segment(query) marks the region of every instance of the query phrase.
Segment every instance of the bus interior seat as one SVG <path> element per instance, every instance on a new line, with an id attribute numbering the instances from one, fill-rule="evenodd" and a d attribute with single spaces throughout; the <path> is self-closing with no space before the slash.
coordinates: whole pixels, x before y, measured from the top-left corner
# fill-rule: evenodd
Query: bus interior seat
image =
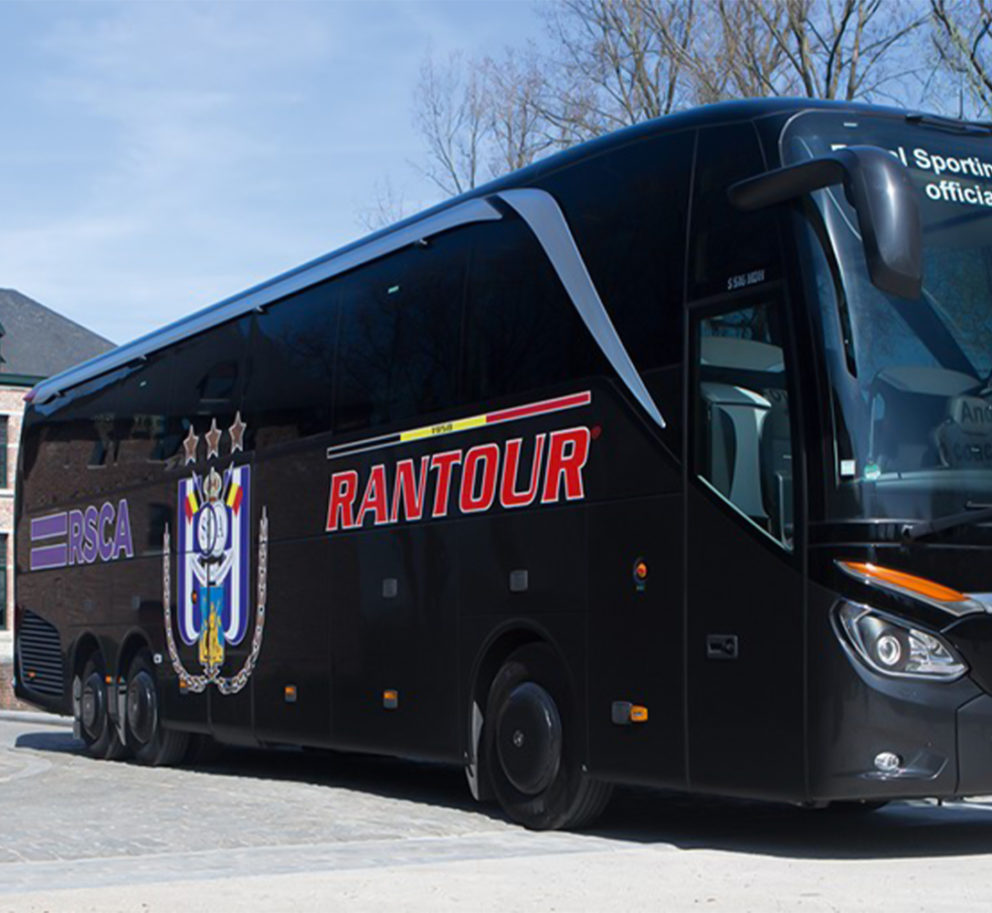
<path id="1" fill-rule="evenodd" d="M 888 367 L 879 371 L 872 382 L 872 435 L 871 456 L 885 472 L 911 472 L 940 465 L 940 442 L 937 436 L 949 413 L 949 405 L 959 396 L 976 394 L 982 386 L 976 377 L 959 372 L 931 366 L 910 365 Z"/>
<path id="2" fill-rule="evenodd" d="M 767 343 L 735 337 L 706 337 L 701 340 L 701 374 L 717 378 L 701 382 L 701 393 L 708 406 L 707 444 L 705 457 L 708 464 L 708 480 L 740 510 L 765 529 L 782 525 L 783 490 L 791 476 L 791 446 L 787 394 L 779 387 L 763 386 L 755 390 L 755 381 L 762 375 L 782 377 L 784 368 L 782 348 Z M 733 382 L 735 372 L 740 375 L 740 383 Z"/>

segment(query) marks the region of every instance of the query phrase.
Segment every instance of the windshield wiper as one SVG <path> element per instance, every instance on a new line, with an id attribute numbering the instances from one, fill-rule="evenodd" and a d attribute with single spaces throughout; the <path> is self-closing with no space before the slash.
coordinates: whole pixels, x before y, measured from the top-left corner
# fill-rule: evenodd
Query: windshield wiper
<path id="1" fill-rule="evenodd" d="M 961 526 L 978 524 L 987 521 L 992 521 L 992 506 L 983 506 L 979 509 L 971 509 L 930 520 L 918 522 L 904 526 L 902 530 L 902 536 L 905 541 L 914 541 L 927 536 L 943 532 Z"/>

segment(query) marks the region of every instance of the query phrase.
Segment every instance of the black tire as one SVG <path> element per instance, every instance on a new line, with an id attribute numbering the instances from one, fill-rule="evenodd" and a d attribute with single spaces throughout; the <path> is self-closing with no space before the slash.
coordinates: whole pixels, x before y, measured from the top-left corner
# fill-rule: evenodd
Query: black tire
<path id="1" fill-rule="evenodd" d="M 143 649 L 135 656 L 130 665 L 127 678 L 126 723 L 127 744 L 134 757 L 139 763 L 149 766 L 169 766 L 177 764 L 185 758 L 189 742 L 189 733 L 162 728 L 159 709 L 160 705 L 155 669 L 149 650 Z"/>
<path id="2" fill-rule="evenodd" d="M 193 767 L 213 764 L 221 758 L 223 750 L 221 745 L 209 735 L 201 734 L 189 734 L 188 745 L 181 763 Z"/>
<path id="3" fill-rule="evenodd" d="M 78 713 L 77 718 L 83 740 L 89 753 L 95 758 L 103 760 L 118 760 L 124 758 L 127 752 L 126 746 L 121 742 L 116 727 L 109 717 L 107 710 L 107 693 L 106 676 L 102 659 L 98 653 L 93 653 L 86 661 L 79 683 Z"/>
<path id="4" fill-rule="evenodd" d="M 612 792 L 611 785 L 592 780 L 581 768 L 574 704 L 565 671 L 551 648 L 544 644 L 530 644 L 515 651 L 501 667 L 490 688 L 482 736 L 483 750 L 495 796 L 508 817 L 530 829 L 543 830 L 582 827 L 592 823 L 604 810 Z"/>

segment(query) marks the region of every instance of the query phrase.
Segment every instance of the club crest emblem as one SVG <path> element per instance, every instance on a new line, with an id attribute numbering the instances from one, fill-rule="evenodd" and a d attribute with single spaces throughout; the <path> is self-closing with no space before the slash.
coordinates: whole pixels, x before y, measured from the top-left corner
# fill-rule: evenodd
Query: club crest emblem
<path id="1" fill-rule="evenodd" d="M 267 512 L 263 506 L 258 533 L 258 576 L 254 633 L 251 648 L 241 670 L 231 677 L 223 674 L 228 649 L 242 644 L 248 632 L 251 619 L 251 467 L 230 465 L 223 469 L 211 464 L 219 458 L 222 433 L 213 419 L 209 430 L 203 436 L 207 443 L 207 466 L 197 470 L 198 437 L 191 426 L 184 444 L 186 465 L 194 464 L 190 475 L 178 481 L 175 552 L 177 589 L 175 626 L 172 619 L 170 531 L 166 528 L 164 548 L 164 598 L 167 641 L 171 662 L 180 679 L 180 687 L 197 693 L 213 682 L 223 694 L 237 693 L 247 683 L 260 651 L 264 622 L 268 529 Z M 175 633 L 187 648 L 192 648 L 202 673 L 192 675 L 183 663 Z M 245 426 L 238 414 L 231 429 L 231 453 L 241 450 Z"/>
<path id="2" fill-rule="evenodd" d="M 249 569 L 250 466 L 226 468 L 223 476 L 213 467 L 204 475 L 195 474 L 179 482 L 177 530 L 178 627 L 181 639 L 188 645 L 198 644 L 199 661 L 206 668 L 223 665 L 226 643 L 236 647 L 244 639 L 248 622 L 247 614 Z"/>

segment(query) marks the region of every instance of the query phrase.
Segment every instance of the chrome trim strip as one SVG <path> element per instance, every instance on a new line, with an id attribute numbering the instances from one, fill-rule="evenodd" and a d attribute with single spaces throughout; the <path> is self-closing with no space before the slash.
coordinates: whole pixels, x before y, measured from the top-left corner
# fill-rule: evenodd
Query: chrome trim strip
<path id="1" fill-rule="evenodd" d="M 970 592 L 965 594 L 971 599 L 982 605 L 987 613 L 992 614 L 992 593 L 986 592 L 982 592 L 978 593 L 974 592 Z"/>
<path id="2" fill-rule="evenodd" d="M 610 363 L 630 392 L 660 428 L 666 428 L 666 423 L 622 343 L 597 291 L 561 209 L 551 194 L 539 189 L 515 189 L 500 192 L 495 195 L 515 210 L 523 219 L 536 237 L 569 295 L 577 311 Z"/>
<path id="3" fill-rule="evenodd" d="M 472 223 L 499 220 L 504 216 L 486 199 L 477 198 L 463 202 L 416 222 L 326 255 L 121 346 L 42 381 L 34 389 L 34 402 L 41 404 L 68 388 L 133 361 L 248 312 L 262 308 L 276 300 L 434 235 Z"/>

